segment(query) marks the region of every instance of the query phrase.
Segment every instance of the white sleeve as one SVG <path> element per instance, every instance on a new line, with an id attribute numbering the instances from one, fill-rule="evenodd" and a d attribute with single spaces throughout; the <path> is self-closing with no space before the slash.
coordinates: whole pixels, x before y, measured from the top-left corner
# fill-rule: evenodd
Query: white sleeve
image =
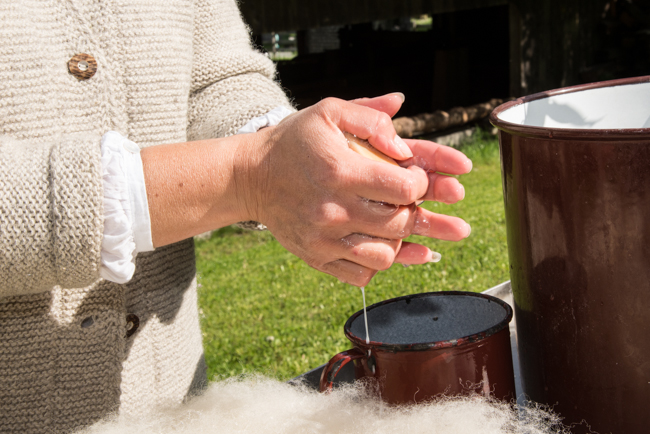
<path id="1" fill-rule="evenodd" d="M 131 279 L 135 270 L 135 258 L 137 253 L 154 250 L 152 242 L 151 227 L 140 149 L 136 144 L 116 132 L 110 131 L 102 137 L 101 146 L 104 193 L 104 228 L 101 255 L 100 276 L 105 279 L 117 283 L 126 283 Z M 280 121 L 294 112 L 284 107 L 277 107 L 264 115 L 253 119 L 240 129 L 237 134 L 257 132 L 261 128 L 277 125 Z"/>
<path id="2" fill-rule="evenodd" d="M 264 115 L 255 118 L 249 121 L 248 123 L 238 130 L 236 134 L 253 133 L 257 132 L 259 129 L 270 126 L 274 126 L 278 124 L 286 117 L 290 115 L 294 112 L 283 106 L 278 106 Z"/>
<path id="3" fill-rule="evenodd" d="M 131 279 L 135 270 L 136 253 L 153 250 L 150 219 L 140 149 L 135 143 L 114 132 L 108 132 L 101 139 L 101 154 L 104 194 L 104 226 L 101 256 L 100 277 L 118 283 L 126 283 Z"/>

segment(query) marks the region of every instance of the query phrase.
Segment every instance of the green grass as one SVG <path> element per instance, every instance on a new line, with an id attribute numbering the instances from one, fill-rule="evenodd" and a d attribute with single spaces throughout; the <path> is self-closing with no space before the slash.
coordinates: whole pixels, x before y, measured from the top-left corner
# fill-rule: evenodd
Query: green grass
<path id="1" fill-rule="evenodd" d="M 299 259 L 285 251 L 268 232 L 246 232 L 230 226 L 215 233 L 210 239 L 197 242 L 197 262 L 200 283 L 199 296 L 205 352 L 210 378 L 221 378 L 245 373 L 258 372 L 281 379 L 288 379 L 326 362 L 332 355 L 349 347 L 342 330 L 346 318 L 363 307 L 359 288 L 343 284 L 336 279 L 311 269 Z M 378 273 L 366 290 L 367 304 L 411 293 L 448 290 L 481 291 L 508 279 L 506 240 L 497 140 L 487 136 L 480 136 L 463 145 L 462 149 L 474 162 L 474 170 L 460 178 L 466 189 L 466 198 L 461 203 L 450 205 L 427 203 L 426 207 L 436 212 L 460 216 L 472 225 L 472 235 L 467 239 L 456 243 L 413 237 L 417 241 L 441 253 L 443 259 L 439 263 L 407 267 L 395 265 L 389 270 Z"/>

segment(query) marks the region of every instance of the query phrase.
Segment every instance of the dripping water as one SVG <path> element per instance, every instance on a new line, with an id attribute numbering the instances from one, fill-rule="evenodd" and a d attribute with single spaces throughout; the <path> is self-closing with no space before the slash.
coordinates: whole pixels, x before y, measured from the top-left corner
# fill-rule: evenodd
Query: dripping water
<path id="1" fill-rule="evenodd" d="M 361 287 L 362 296 L 363 300 L 364 318 L 366 334 L 366 344 L 369 344 L 370 341 L 369 338 L 368 324 L 367 317 L 366 305 L 365 294 L 365 288 Z"/>

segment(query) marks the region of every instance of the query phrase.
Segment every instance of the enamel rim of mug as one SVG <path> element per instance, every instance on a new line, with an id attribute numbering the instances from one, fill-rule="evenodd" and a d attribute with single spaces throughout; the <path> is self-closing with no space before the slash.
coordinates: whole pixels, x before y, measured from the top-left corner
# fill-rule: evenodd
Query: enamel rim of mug
<path id="1" fill-rule="evenodd" d="M 513 311 L 510 305 L 504 301 L 493 296 L 481 293 L 476 293 L 460 291 L 441 291 L 407 295 L 379 302 L 367 307 L 367 312 L 380 306 L 409 299 L 414 299 L 435 296 L 462 296 L 483 298 L 500 305 L 506 310 L 506 314 L 505 318 L 495 325 L 483 331 L 470 335 L 455 339 L 441 341 L 405 344 L 388 344 L 371 340 L 369 344 L 363 339 L 351 333 L 351 324 L 355 319 L 363 314 L 363 310 L 358 311 L 347 320 L 344 327 L 345 336 L 356 346 L 368 349 L 378 349 L 390 351 L 424 351 L 432 349 L 436 349 L 456 347 L 480 341 L 489 337 L 506 328 L 512 319 L 513 315 Z"/>
<path id="2" fill-rule="evenodd" d="M 559 95 L 607 87 L 630 85 L 650 82 L 650 75 L 630 78 L 605 81 L 567 87 L 537 93 L 519 98 L 501 105 L 494 109 L 489 117 L 490 123 L 499 129 L 511 134 L 526 137 L 546 139 L 604 141 L 636 141 L 650 138 L 650 128 L 618 129 L 582 129 L 528 126 L 508 122 L 498 118 L 500 114 L 518 105 L 541 99 Z"/>

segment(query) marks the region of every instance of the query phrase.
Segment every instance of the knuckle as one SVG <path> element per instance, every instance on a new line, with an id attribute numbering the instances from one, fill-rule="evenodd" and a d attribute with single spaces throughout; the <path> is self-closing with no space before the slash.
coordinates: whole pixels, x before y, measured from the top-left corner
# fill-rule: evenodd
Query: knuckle
<path id="1" fill-rule="evenodd" d="M 352 276 L 339 277 L 339 279 L 343 282 L 357 287 L 366 286 L 366 279 L 363 278 L 359 276 L 354 275 Z"/>
<path id="2" fill-rule="evenodd" d="M 319 257 L 312 257 L 304 260 L 307 264 L 307 265 L 314 269 L 331 275 L 335 275 L 335 271 L 332 269 L 331 264 L 326 259 Z"/>
<path id="3" fill-rule="evenodd" d="M 379 270 L 386 270 L 390 268 L 394 262 L 395 254 L 392 250 L 387 248 L 378 253 L 376 259 L 377 266 Z"/>
<path id="4" fill-rule="evenodd" d="M 336 265 L 338 261 L 326 262 L 315 261 L 314 263 L 309 265 L 317 270 L 335 277 L 342 281 L 343 275 L 342 277 L 341 270 Z"/>
<path id="5" fill-rule="evenodd" d="M 330 228 L 344 225 L 350 221 L 350 217 L 346 209 L 337 204 L 329 202 L 323 204 L 319 207 L 313 207 L 310 217 L 310 220 L 314 222 L 317 227 L 324 228 Z"/>
<path id="6" fill-rule="evenodd" d="M 398 236 L 399 239 L 403 239 L 413 234 L 414 223 L 415 219 L 415 214 L 412 210 L 412 207 L 402 207 L 399 213 L 394 220 L 392 228 Z"/>
<path id="7" fill-rule="evenodd" d="M 364 287 L 368 285 L 374 275 L 375 274 L 370 271 L 362 270 L 361 271 L 355 280 L 355 285 L 358 286 Z"/>
<path id="8" fill-rule="evenodd" d="M 400 239 L 404 239 L 414 234 L 413 231 L 413 226 L 409 224 L 404 225 L 400 226 L 398 228 L 397 234 Z"/>
<path id="9" fill-rule="evenodd" d="M 337 109 L 339 105 L 340 101 L 339 99 L 332 97 L 327 97 L 317 103 L 317 106 L 321 109 L 327 112 Z"/>
<path id="10" fill-rule="evenodd" d="M 401 190 L 400 194 L 406 204 L 414 203 L 418 199 L 417 195 L 418 191 L 413 179 L 407 178 L 401 184 Z"/>
<path id="11" fill-rule="evenodd" d="M 377 124 L 380 129 L 393 128 L 393 125 L 391 117 L 387 114 L 382 112 L 378 114 Z"/>

